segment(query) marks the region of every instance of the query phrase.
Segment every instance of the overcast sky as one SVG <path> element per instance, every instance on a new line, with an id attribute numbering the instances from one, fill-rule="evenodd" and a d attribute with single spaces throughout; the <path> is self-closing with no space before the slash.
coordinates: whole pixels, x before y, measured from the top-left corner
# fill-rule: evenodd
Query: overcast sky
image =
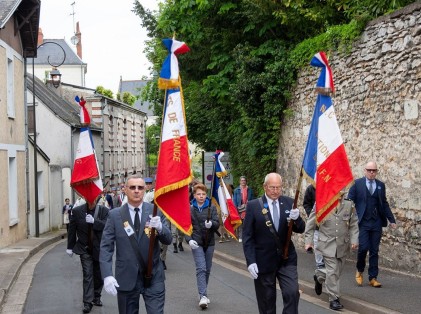
<path id="1" fill-rule="evenodd" d="M 78 21 L 82 37 L 82 59 L 88 65 L 86 77 L 86 87 L 95 88 L 99 85 L 112 90 L 116 94 L 121 75 L 124 80 L 131 80 L 140 79 L 144 76 L 150 76 L 148 69 L 149 64 L 143 53 L 144 41 L 148 39 L 145 31 L 140 24 L 140 18 L 132 12 L 134 0 L 109 1 L 105 0 L 42 0 L 41 7 L 40 27 L 44 35 L 44 39 L 65 39 L 71 47 L 75 47 L 70 42 L 70 38 L 74 35 L 75 25 Z M 147 8 L 156 10 L 158 6 L 156 0 L 138 0 Z"/>

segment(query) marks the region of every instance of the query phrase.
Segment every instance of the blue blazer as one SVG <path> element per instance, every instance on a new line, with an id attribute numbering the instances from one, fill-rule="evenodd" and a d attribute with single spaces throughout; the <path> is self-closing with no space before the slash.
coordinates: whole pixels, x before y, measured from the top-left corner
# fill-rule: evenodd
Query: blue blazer
<path id="1" fill-rule="evenodd" d="M 348 195 L 348 199 L 351 199 L 355 204 L 357 214 L 359 223 L 360 223 L 364 215 L 367 203 L 367 194 L 366 177 L 363 177 L 356 180 L 354 185 L 350 189 Z M 382 221 L 382 227 L 387 227 L 387 220 L 391 223 L 396 223 L 388 202 L 386 196 L 386 190 L 385 185 L 382 181 L 375 179 L 376 187 L 379 198 L 380 207 L 378 210 L 379 215 Z"/>
<path id="2" fill-rule="evenodd" d="M 257 264 L 260 273 L 266 273 L 276 271 L 283 261 L 283 257 L 277 254 L 277 246 L 274 236 L 266 224 L 266 219 L 262 212 L 262 208 L 258 198 L 248 202 L 246 208 L 246 215 L 243 224 L 243 248 L 246 260 L 248 266 L 253 263 Z M 278 230 L 278 234 L 282 251 L 282 254 L 288 231 L 288 224 L 286 210 L 291 210 L 293 205 L 293 199 L 282 195 L 278 200 L 280 207 L 280 218 Z M 285 263 L 288 264 L 297 265 L 297 256 L 293 242 L 290 241 L 288 253 L 288 258 Z M 305 223 L 301 216 L 293 223 L 293 232 L 302 233 L 305 231 Z M 269 209 L 268 215 L 273 225 L 273 221 Z M 267 199 L 263 195 L 263 204 L 267 203 Z"/>
<path id="3" fill-rule="evenodd" d="M 234 190 L 233 197 L 233 202 L 236 208 L 238 208 L 241 204 L 242 196 L 241 191 L 241 187 L 239 186 Z M 247 187 L 247 201 L 249 201 L 253 199 L 253 190 L 249 187 Z"/>
<path id="4" fill-rule="evenodd" d="M 139 263 L 123 225 L 127 221 L 134 230 L 127 203 L 122 206 L 122 214 L 119 207 L 111 210 L 103 232 L 100 249 L 100 264 L 102 277 L 113 276 L 112 267 L 113 263 L 114 245 L 116 250 L 115 273 L 115 277 L 120 287 L 116 290 L 125 291 L 132 291 L 135 286 L 139 270 L 141 274 L 145 272 L 148 260 L 149 242 L 149 237 L 145 234 L 144 230 L 146 222 L 153 211 L 153 205 L 149 203 L 143 202 L 140 230 L 141 232 L 137 240 L 141 253 L 144 264 Z M 165 281 L 165 276 L 162 262 L 160 262 L 160 246 L 158 242 L 168 245 L 172 243 L 172 236 L 171 232 L 167 226 L 166 219 L 162 213 L 157 213 L 161 218 L 163 227 L 161 233 L 156 236 L 154 245 L 153 256 L 152 285 L 156 282 Z"/>

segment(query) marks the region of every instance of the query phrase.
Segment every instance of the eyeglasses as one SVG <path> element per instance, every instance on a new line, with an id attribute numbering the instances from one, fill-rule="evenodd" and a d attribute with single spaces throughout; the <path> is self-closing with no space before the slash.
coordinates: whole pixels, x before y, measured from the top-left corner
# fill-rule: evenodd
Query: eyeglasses
<path id="1" fill-rule="evenodd" d="M 282 188 L 279 186 L 267 186 L 268 189 L 273 191 L 277 190 L 281 190 Z"/>
<path id="2" fill-rule="evenodd" d="M 133 191 L 137 189 L 141 191 L 144 190 L 145 187 L 144 186 L 140 186 L 132 185 L 133 186 L 129 186 L 128 188 Z"/>
<path id="3" fill-rule="evenodd" d="M 377 169 L 364 169 L 368 172 L 372 172 L 375 173 L 379 170 Z"/>

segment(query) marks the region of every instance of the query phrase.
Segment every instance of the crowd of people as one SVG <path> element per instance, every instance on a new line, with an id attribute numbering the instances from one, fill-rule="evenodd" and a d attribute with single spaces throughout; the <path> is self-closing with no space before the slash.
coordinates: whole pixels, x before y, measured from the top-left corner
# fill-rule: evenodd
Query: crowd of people
<path id="1" fill-rule="evenodd" d="M 208 287 L 217 234 L 221 234 L 220 244 L 230 240 L 223 226 L 220 213 L 208 195 L 207 187 L 195 179 L 190 185 L 190 212 L 193 230 L 191 235 L 186 235 L 172 225 L 159 210 L 154 216 L 154 179 L 132 174 L 118 189 L 105 190 L 92 204 L 78 200 L 73 207 L 67 197 L 63 209 L 63 221 L 68 229 L 68 240 L 66 253 L 70 256 L 78 254 L 81 262 L 83 279 L 83 313 L 89 313 L 93 306 L 102 306 L 101 295 L 103 289 L 117 298 L 119 313 L 138 313 L 141 294 L 148 313 L 164 313 L 166 254 L 169 245 L 173 244 L 173 253 L 184 252 L 183 241 L 190 248 L 195 266 L 199 309 L 206 310 L 210 303 Z M 368 281 L 370 286 L 377 288 L 382 287 L 378 279 L 378 255 L 382 229 L 389 223 L 392 228 L 396 228 L 396 222 L 387 201 L 385 184 L 376 178 L 378 171 L 376 162 L 369 161 L 364 168 L 365 176 L 355 181 L 348 194 L 343 190 L 337 205 L 321 223 L 317 224 L 316 201 L 316 192 L 312 184 L 307 188 L 304 197 L 304 207 L 307 217 L 303 218 L 290 197 L 283 195 L 282 177 L 277 173 L 268 173 L 263 180 L 263 195 L 255 199 L 253 190 L 247 185 L 247 178 L 242 175 L 233 193 L 233 202 L 242 220 L 242 227 L 237 229 L 237 238 L 242 244 L 248 271 L 253 279 L 259 313 L 276 313 L 276 282 L 280 286 L 283 302 L 283 313 L 297 313 L 300 296 L 298 281 L 297 258 L 294 242 L 290 240 L 288 229 L 295 233 L 304 233 L 306 250 L 315 254 L 315 271 L 313 276 L 316 294 L 321 295 L 324 284 L 328 297 L 330 310 L 339 310 L 343 308 L 340 299 L 340 279 L 346 256 L 350 249 L 358 250 L 355 281 L 357 285 L 362 286 L 367 256 L 369 252 Z M 151 261 L 148 256 L 151 243 L 153 247 Z"/>

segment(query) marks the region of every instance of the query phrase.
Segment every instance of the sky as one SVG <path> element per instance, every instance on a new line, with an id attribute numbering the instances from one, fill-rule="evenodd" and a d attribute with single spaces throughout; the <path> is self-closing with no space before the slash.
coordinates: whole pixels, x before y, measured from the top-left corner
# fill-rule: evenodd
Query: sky
<path id="1" fill-rule="evenodd" d="M 71 48 L 75 47 L 69 40 L 74 35 L 76 22 L 78 22 L 82 36 L 82 60 L 87 64 L 86 87 L 95 89 L 99 85 L 112 90 L 116 94 L 121 76 L 123 80 L 133 80 L 140 79 L 144 76 L 151 77 L 148 68 L 150 64 L 143 53 L 145 40 L 147 40 L 146 31 L 141 26 L 141 19 L 132 12 L 134 0 L 107 1 L 101 0 L 41 0 L 41 7 L 40 25 L 45 39 L 65 39 Z M 138 0 L 144 7 L 153 10 L 158 8 L 158 0 Z"/>

